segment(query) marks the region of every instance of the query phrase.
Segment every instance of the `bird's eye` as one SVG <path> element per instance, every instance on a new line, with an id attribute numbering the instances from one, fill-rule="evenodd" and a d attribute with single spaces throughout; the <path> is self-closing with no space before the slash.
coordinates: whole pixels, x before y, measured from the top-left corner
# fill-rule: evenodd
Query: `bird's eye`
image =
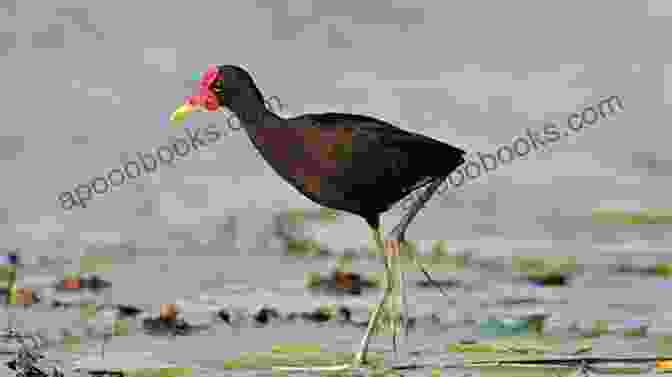
<path id="1" fill-rule="evenodd" d="M 223 89 L 220 81 L 217 81 L 213 84 L 212 89 L 213 91 L 217 93 L 221 92 Z"/>

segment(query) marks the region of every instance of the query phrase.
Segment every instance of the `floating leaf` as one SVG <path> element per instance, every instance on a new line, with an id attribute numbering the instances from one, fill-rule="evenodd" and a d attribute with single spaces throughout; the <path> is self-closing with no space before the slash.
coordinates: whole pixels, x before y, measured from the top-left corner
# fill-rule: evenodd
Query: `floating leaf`
<path id="1" fill-rule="evenodd" d="M 338 219 L 340 215 L 338 211 L 325 207 L 321 207 L 318 213 L 320 220 L 325 223 L 330 223 L 334 222 Z"/>
<path id="2" fill-rule="evenodd" d="M 113 328 L 112 335 L 115 336 L 128 336 L 129 334 L 129 325 L 128 321 L 124 320 L 115 320 L 113 324 Z"/>
<path id="3" fill-rule="evenodd" d="M 268 352 L 266 353 L 248 353 L 242 354 L 238 359 L 224 361 L 224 369 L 271 369 L 275 367 L 294 367 L 305 368 L 336 367 L 348 365 L 352 365 L 355 354 L 347 352 L 326 353 L 328 352 L 294 353 L 288 353 Z M 378 365 L 382 365 L 383 358 L 382 354 L 369 352 L 367 357 L 372 366 Z"/>
<path id="4" fill-rule="evenodd" d="M 533 256 L 522 256 L 516 255 L 512 257 L 512 267 L 513 271 L 523 273 L 533 277 L 541 277 L 552 274 L 556 274 L 561 275 L 575 273 L 577 268 L 576 257 L 574 256 L 547 256 L 543 257 Z"/>
<path id="5" fill-rule="evenodd" d="M 325 305 L 321 305 L 317 308 L 315 312 L 327 318 L 333 318 L 336 314 L 337 310 L 335 306 L 336 305 L 332 305 L 326 304 Z"/>
<path id="6" fill-rule="evenodd" d="M 349 254 L 345 254 L 343 255 L 339 255 L 336 259 L 336 263 L 335 270 L 339 272 L 348 272 L 350 271 L 353 259 L 353 255 Z"/>
<path id="7" fill-rule="evenodd" d="M 306 221 L 306 212 L 303 210 L 294 209 L 290 209 L 284 213 L 284 216 L 289 223 L 295 225 L 299 225 Z"/>
<path id="8" fill-rule="evenodd" d="M 86 255 L 80 257 L 80 273 L 97 273 L 109 271 L 111 267 L 112 263 L 112 258 L 108 256 L 92 256 Z"/>
<path id="9" fill-rule="evenodd" d="M 478 375 L 481 377 L 509 377 L 513 376 L 518 377 L 562 377 L 577 376 L 576 371 L 577 369 L 573 367 L 557 366 L 531 365 L 508 365 L 504 366 L 496 365 L 488 365 L 486 366 L 477 366 L 471 367 L 478 369 Z"/>
<path id="10" fill-rule="evenodd" d="M 287 253 L 288 255 L 301 256 L 317 256 L 323 253 L 320 246 L 316 241 L 312 240 L 288 240 L 286 243 Z"/>
<path id="11" fill-rule="evenodd" d="M 86 303 L 80 305 L 80 319 L 83 321 L 88 321 L 93 319 L 96 318 L 97 313 L 96 310 L 96 304 L 94 303 Z"/>
<path id="12" fill-rule="evenodd" d="M 272 352 L 277 353 L 317 353 L 321 352 L 320 344 L 280 344 L 278 345 L 272 345 Z"/>
<path id="13" fill-rule="evenodd" d="M 16 280 L 16 266 L 12 265 L 0 265 L 0 288 L 8 289 L 15 284 Z"/>
<path id="14" fill-rule="evenodd" d="M 313 272 L 307 272 L 305 275 L 305 286 L 306 288 L 310 288 L 319 287 L 321 283 L 321 277 L 319 273 Z"/>
<path id="15" fill-rule="evenodd" d="M 655 335 L 656 355 L 660 357 L 664 355 L 672 355 L 672 335 Z"/>
<path id="16" fill-rule="evenodd" d="M 460 343 L 448 345 L 448 352 L 467 353 L 479 353 L 488 352 L 492 353 L 527 354 L 533 354 L 560 353 L 560 349 L 565 346 L 559 338 L 548 336 L 510 336 L 496 339 L 488 342 L 468 343 Z M 575 345 L 570 344 L 573 348 L 572 353 L 584 352 L 592 347 L 589 341 L 583 340 L 579 340 Z M 482 359 L 474 359 L 477 361 L 482 361 Z"/>
<path id="17" fill-rule="evenodd" d="M 672 263 L 658 263 L 660 264 L 656 264 L 654 268 L 655 274 L 661 276 L 668 277 L 672 276 Z"/>
<path id="18" fill-rule="evenodd" d="M 373 273 L 368 273 L 364 276 L 366 276 L 366 280 L 370 282 L 373 286 L 378 288 L 382 287 L 384 280 L 384 272 L 375 272 Z"/>
<path id="19" fill-rule="evenodd" d="M 135 377 L 173 377 L 192 376 L 192 368 L 186 368 L 170 367 L 168 368 L 143 368 L 123 370 L 124 376 Z"/>
<path id="20" fill-rule="evenodd" d="M 639 211 L 630 211 L 611 209 L 597 209 L 592 211 L 592 219 L 594 223 L 611 224 L 627 224 L 631 225 L 652 224 L 672 224 L 672 210 L 668 209 L 643 209 Z"/>
<path id="21" fill-rule="evenodd" d="M 71 352 L 76 353 L 80 352 L 81 342 L 81 341 L 80 337 L 76 336 L 64 336 L 63 341 L 63 347 L 66 352 Z"/>
<path id="22" fill-rule="evenodd" d="M 598 337 L 606 334 L 609 333 L 609 325 L 608 321 L 604 320 L 595 320 L 593 324 L 593 326 L 589 333 L 583 335 L 586 337 Z"/>

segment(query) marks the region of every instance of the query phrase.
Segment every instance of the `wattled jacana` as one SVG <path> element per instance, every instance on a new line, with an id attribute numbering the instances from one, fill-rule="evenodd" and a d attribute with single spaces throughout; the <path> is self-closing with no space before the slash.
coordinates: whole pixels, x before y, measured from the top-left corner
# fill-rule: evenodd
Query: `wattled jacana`
<path id="1" fill-rule="evenodd" d="M 172 121 L 181 120 L 192 111 L 220 111 L 225 108 L 236 115 L 252 143 L 273 170 L 309 199 L 323 206 L 352 213 L 364 218 L 373 231 L 376 242 L 383 253 L 387 286 L 371 319 L 355 363 L 365 363 L 369 341 L 383 305 L 392 291 L 392 262 L 399 254 L 399 243 L 404 241 L 405 231 L 412 220 L 452 171 L 465 162 L 463 150 L 425 136 L 409 132 L 369 116 L 337 113 L 306 114 L 289 119 L 285 119 L 268 110 L 262 94 L 249 73 L 241 67 L 229 65 L 216 66 L 211 65 L 200 79 L 198 93 L 190 98 L 170 116 Z M 413 191 L 427 186 L 389 236 L 394 240 L 384 245 L 380 233 L 380 214 Z M 405 312 L 405 294 L 403 290 L 403 272 L 399 272 L 403 303 Z M 425 269 L 413 258 L 416 264 L 429 280 L 433 281 Z"/>

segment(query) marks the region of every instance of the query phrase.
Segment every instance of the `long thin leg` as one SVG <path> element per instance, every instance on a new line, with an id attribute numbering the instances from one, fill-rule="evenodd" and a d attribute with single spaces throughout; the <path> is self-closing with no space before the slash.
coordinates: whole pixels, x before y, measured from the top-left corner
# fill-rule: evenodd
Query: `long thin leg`
<path id="1" fill-rule="evenodd" d="M 401 243 L 405 243 L 405 233 L 412 220 L 416 217 L 418 213 L 431 198 L 434 193 L 439 187 L 443 180 L 439 179 L 430 184 L 426 189 L 411 206 L 411 207 L 398 224 L 392 230 L 389 235 L 389 239 L 394 239 Z M 413 259 L 415 265 L 436 288 L 446 297 L 448 297 L 447 293 L 442 288 L 430 275 L 424 267 L 418 262 L 416 257 L 409 252 L 410 257 Z"/>
<path id="2" fill-rule="evenodd" d="M 401 325 L 404 330 L 404 340 L 401 342 L 405 344 L 408 337 L 408 314 L 407 295 L 405 277 L 405 272 L 402 265 L 400 269 L 400 288 L 402 307 L 402 312 Z M 401 264 L 401 253 L 399 256 L 400 266 Z"/>
<path id="3" fill-rule="evenodd" d="M 397 362 L 399 356 L 398 351 L 397 338 L 399 335 L 399 327 L 403 321 L 406 314 L 405 310 L 406 308 L 404 304 L 403 279 L 400 257 L 400 250 L 399 243 L 394 240 L 388 240 L 385 245 L 385 252 L 388 258 L 389 263 L 394 266 L 393 273 L 395 277 L 400 277 L 394 281 L 399 283 L 399 292 L 395 292 L 395 298 L 401 298 L 402 308 L 401 323 L 397 324 L 396 311 L 394 311 L 395 317 L 393 320 L 393 348 Z M 392 261 L 396 262 L 393 265 Z"/>
<path id="4" fill-rule="evenodd" d="M 375 240 L 377 245 L 381 251 L 383 257 L 383 261 L 385 269 L 385 287 L 380 297 L 379 303 L 369 321 L 366 332 L 361 343 L 360 350 L 357 354 L 355 360 L 355 365 L 361 365 L 366 363 L 366 359 L 368 348 L 374 328 L 378 321 L 382 308 L 391 292 L 392 285 L 391 287 L 390 281 L 391 273 L 387 258 L 385 255 L 385 248 L 378 228 L 374 228 L 373 231 Z"/>
<path id="5" fill-rule="evenodd" d="M 400 222 L 390 233 L 389 238 L 399 243 L 405 242 L 405 233 L 410 223 L 415 217 L 419 211 L 429 200 L 442 183 L 443 179 L 438 179 L 430 184 L 427 188 L 412 205 L 408 212 L 404 216 Z M 361 344 L 360 351 L 356 354 L 355 362 L 358 366 L 366 362 L 366 355 L 373 327 L 376 323 L 383 305 L 387 299 L 391 292 L 390 276 L 391 272 L 386 259 L 384 259 L 387 285 L 381 296 L 380 302 L 369 322 L 367 330 Z M 448 297 L 439 284 L 434 281 L 426 270 L 417 260 L 414 255 L 412 257 L 416 265 L 433 285 L 438 288 L 445 297 Z M 379 248 L 384 254 L 385 250 L 385 246 L 382 241 L 378 227 L 374 227 L 374 237 Z"/>

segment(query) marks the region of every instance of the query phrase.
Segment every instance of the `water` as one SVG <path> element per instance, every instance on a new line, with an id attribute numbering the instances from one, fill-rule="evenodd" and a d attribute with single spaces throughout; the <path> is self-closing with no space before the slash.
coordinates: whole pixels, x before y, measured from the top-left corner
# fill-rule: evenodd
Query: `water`
<path id="1" fill-rule="evenodd" d="M 249 371 L 224 371 L 222 365 L 224 360 L 237 358 L 243 352 L 266 352 L 278 343 L 314 343 L 329 351 L 356 351 L 364 329 L 332 322 L 321 325 L 299 321 L 293 323 L 277 322 L 258 328 L 246 319 L 234 328 L 212 316 L 216 308 L 234 307 L 242 311 L 254 312 L 263 304 L 275 307 L 282 313 L 311 311 L 321 304 L 345 305 L 355 311 L 355 316 L 365 320 L 367 306 L 378 302 L 378 290 L 366 291 L 360 296 L 328 296 L 310 293 L 304 287 L 304 273 L 310 271 L 327 274 L 335 258 L 300 258 L 283 256 L 281 250 L 262 249 L 264 244 L 243 251 L 228 239 L 220 242 L 196 243 L 161 250 L 138 248 L 134 250 L 110 247 L 97 253 L 113 256 L 111 268 L 100 275 L 114 286 L 94 299 L 99 303 L 134 305 L 155 315 L 161 303 L 178 303 L 183 311 L 183 317 L 192 324 L 211 324 L 211 328 L 198 334 L 173 338 L 148 335 L 136 328 L 129 336 L 113 338 L 106 346 L 106 356 L 127 352 L 144 355 L 151 360 L 209 369 L 194 371 L 194 375 L 249 375 Z M 552 333 L 565 335 L 572 322 L 590 328 L 594 320 L 609 320 L 611 324 L 639 320 L 650 321 L 653 333 L 663 333 L 672 328 L 671 304 L 661 291 L 670 283 L 661 278 L 609 273 L 607 266 L 619 263 L 642 264 L 672 260 L 665 252 L 585 245 L 568 250 L 562 243 L 520 241 L 488 238 L 462 241 L 473 249 L 475 260 L 488 259 L 500 264 L 505 272 L 511 256 L 506 250 L 527 250 L 526 254 L 559 255 L 575 255 L 584 272 L 563 287 L 542 287 L 514 279 L 512 274 L 474 266 L 457 272 L 432 272 L 437 280 L 457 279 L 463 283 L 457 287 L 447 288 L 450 298 L 443 298 L 435 289 L 418 287 L 415 283 L 424 279 L 420 272 L 408 272 L 409 316 L 419 318 L 417 328 L 410 333 L 404 350 L 419 352 L 414 356 L 423 360 L 459 359 L 459 355 L 445 353 L 445 345 L 480 336 L 476 325 L 462 322 L 466 319 L 483 320 L 489 316 L 539 311 L 551 314 L 546 326 Z M 56 340 L 64 327 L 85 336 L 78 308 L 54 309 L 41 303 L 27 310 L 13 309 L 20 327 L 47 332 Z M 653 338 L 624 338 L 610 335 L 596 340 L 594 351 L 601 355 L 655 354 L 656 348 Z M 33 286 L 44 286 L 70 268 L 57 263 L 50 264 L 43 258 L 20 271 L 19 279 Z M 67 362 L 100 352 L 100 340 L 87 338 L 78 353 L 67 353 L 56 345 L 48 347 L 49 357 Z M 390 335 L 373 338 L 370 351 L 384 352 L 389 366 L 395 363 Z M 365 273 L 383 270 L 378 262 L 362 257 L 353 261 L 352 271 Z M 403 372 L 407 376 L 427 376 L 430 369 Z M 429 320 L 433 312 L 440 323 Z M 453 371 L 443 370 L 444 375 L 454 375 Z M 455 299 L 457 306 L 450 303 L 450 299 Z"/>

